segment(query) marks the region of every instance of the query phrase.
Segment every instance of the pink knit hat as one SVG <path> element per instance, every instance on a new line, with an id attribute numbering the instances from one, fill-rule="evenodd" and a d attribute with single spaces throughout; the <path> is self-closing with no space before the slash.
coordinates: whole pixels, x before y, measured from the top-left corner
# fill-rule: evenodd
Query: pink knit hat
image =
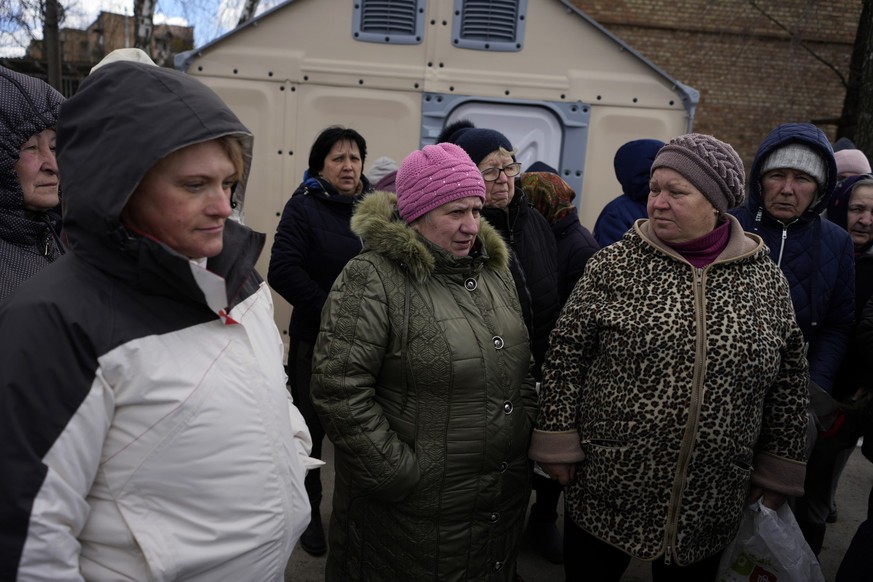
<path id="1" fill-rule="evenodd" d="M 857 149 L 845 149 L 834 152 L 834 156 L 838 174 L 843 174 L 847 173 L 854 174 L 866 174 L 871 172 L 871 165 L 863 152 Z"/>
<path id="2" fill-rule="evenodd" d="M 464 150 L 458 146 L 450 143 L 437 143 L 412 152 L 404 159 L 396 175 L 397 206 L 401 218 L 410 223 L 430 211 L 446 203 L 466 197 L 476 196 L 485 201 L 485 185 L 479 170 Z"/>

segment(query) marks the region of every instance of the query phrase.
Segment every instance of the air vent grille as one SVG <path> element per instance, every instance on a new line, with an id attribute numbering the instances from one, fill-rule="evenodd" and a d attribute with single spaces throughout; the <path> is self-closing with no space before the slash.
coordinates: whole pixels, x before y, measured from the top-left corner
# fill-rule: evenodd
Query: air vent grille
<path id="1" fill-rule="evenodd" d="M 468 40 L 507 42 L 515 42 L 518 17 L 518 3 L 514 0 L 468 0 L 464 3 L 464 7 L 461 19 L 461 38 Z"/>
<path id="2" fill-rule="evenodd" d="M 361 0 L 361 31 L 366 33 L 415 35 L 417 18 L 417 0 Z"/>
<path id="3" fill-rule="evenodd" d="M 360 41 L 390 44 L 420 44 L 423 39 L 424 15 L 424 6 L 425 0 L 355 0 L 354 4 L 353 25 L 353 38 Z"/>

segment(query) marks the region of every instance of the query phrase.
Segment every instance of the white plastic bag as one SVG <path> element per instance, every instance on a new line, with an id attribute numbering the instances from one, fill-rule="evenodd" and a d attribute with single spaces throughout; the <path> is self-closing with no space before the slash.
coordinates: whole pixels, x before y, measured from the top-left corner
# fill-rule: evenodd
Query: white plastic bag
<path id="1" fill-rule="evenodd" d="M 787 502 L 775 511 L 766 507 L 759 500 L 746 506 L 738 533 L 722 554 L 717 582 L 825 582 L 819 562 L 805 540 Z"/>

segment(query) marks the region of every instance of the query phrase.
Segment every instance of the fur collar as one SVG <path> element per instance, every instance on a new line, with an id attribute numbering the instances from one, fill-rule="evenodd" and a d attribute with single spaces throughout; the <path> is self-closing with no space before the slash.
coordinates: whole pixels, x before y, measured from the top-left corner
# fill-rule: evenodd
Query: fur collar
<path id="1" fill-rule="evenodd" d="M 479 252 L 467 257 L 459 258 L 429 242 L 399 217 L 396 207 L 396 194 L 385 192 L 374 192 L 366 195 L 358 205 L 351 221 L 351 231 L 362 239 L 365 251 L 372 250 L 404 266 L 417 281 L 424 281 L 439 268 L 467 268 L 481 262 L 485 268 L 496 270 L 509 269 L 509 255 L 506 245 L 498 232 L 485 221 L 481 221 L 476 246 Z"/>

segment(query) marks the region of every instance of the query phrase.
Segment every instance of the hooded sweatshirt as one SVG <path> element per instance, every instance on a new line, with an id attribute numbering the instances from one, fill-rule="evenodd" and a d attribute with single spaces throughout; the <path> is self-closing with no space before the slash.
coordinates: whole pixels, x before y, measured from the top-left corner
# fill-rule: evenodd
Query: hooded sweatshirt
<path id="1" fill-rule="evenodd" d="M 55 89 L 40 80 L 0 67 L 0 167 L 0 303 L 22 283 L 64 253 L 56 232 L 59 224 L 59 209 L 37 213 L 24 209 L 24 195 L 16 170 L 20 148 L 30 137 L 56 125 L 59 108 L 64 99 Z"/>
<path id="2" fill-rule="evenodd" d="M 65 185 L 70 252 L 25 283 L 17 295 L 0 308 L 0 336 L 17 338 L 0 352 L 0 454 L 0 524 L 0 580 L 281 580 L 290 552 L 310 517 L 303 483 L 310 436 L 285 387 L 281 338 L 275 326 L 270 292 L 253 268 L 265 237 L 229 219 L 224 227 L 222 251 L 202 266 L 154 239 L 129 232 L 118 216 L 147 171 L 173 151 L 222 136 L 235 135 L 244 146 L 244 170 L 233 197 L 241 206 L 250 164 L 252 135 L 212 91 L 183 72 L 124 61 L 107 64 L 89 76 L 62 108 L 58 130 L 58 158 Z"/>
<path id="3" fill-rule="evenodd" d="M 745 230 L 759 234 L 769 249 L 771 258 L 780 266 L 789 283 L 796 317 L 807 343 L 811 380 L 830 393 L 834 379 L 846 350 L 853 321 L 854 303 L 854 262 L 852 241 L 845 230 L 821 217 L 833 192 L 836 179 L 836 166 L 830 144 L 821 130 L 808 123 L 789 123 L 778 126 L 764 139 L 755 156 L 749 178 L 749 194 L 747 204 L 732 211 Z M 801 216 L 786 224 L 771 216 L 764 205 L 761 168 L 771 153 L 789 143 L 801 143 L 819 153 L 826 165 L 826 181 L 820 184 L 815 199 Z"/>

